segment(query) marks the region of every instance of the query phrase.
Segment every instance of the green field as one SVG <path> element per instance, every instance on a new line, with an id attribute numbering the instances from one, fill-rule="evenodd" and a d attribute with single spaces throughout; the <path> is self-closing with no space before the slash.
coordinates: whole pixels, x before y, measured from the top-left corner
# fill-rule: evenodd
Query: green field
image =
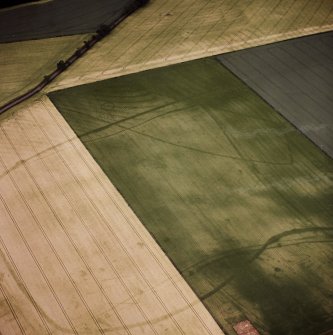
<path id="1" fill-rule="evenodd" d="M 137 215 L 222 327 L 231 335 L 233 325 L 242 320 L 250 320 L 262 334 L 285 335 L 289 334 L 316 335 L 333 328 L 333 205 L 332 182 L 333 162 L 250 89 L 214 59 L 204 59 L 51 93 L 51 99 Z"/>

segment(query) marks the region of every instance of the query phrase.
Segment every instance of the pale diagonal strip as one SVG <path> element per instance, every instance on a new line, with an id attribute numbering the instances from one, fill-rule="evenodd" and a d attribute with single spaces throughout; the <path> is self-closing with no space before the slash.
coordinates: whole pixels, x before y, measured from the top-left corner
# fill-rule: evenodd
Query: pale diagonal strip
<path id="1" fill-rule="evenodd" d="M 46 98 L 21 112 L 14 119 L 1 122 L 1 161 L 1 249 L 2 289 L 11 303 L 17 319 L 26 334 L 107 333 L 114 331 L 120 334 L 162 334 L 166 328 L 172 334 L 223 334 L 215 322 L 153 240 L 50 102 Z"/>

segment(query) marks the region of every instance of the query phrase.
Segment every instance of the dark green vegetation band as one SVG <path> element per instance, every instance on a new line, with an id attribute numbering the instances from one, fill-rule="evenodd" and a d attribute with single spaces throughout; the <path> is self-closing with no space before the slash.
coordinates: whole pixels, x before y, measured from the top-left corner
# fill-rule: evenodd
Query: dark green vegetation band
<path id="1" fill-rule="evenodd" d="M 322 149 L 333 158 L 333 36 L 333 32 L 329 32 L 281 42 L 231 53 L 219 56 L 219 60 L 257 92 L 278 111 Z"/>
<path id="2" fill-rule="evenodd" d="M 308 335 L 320 334 L 333 328 L 333 283 L 332 160 L 326 155 L 215 59 L 204 59 L 51 93 L 51 99 L 137 215 L 226 332 L 232 334 L 232 326 L 244 320 L 249 320 L 263 334 L 279 335 L 283 334 Z"/>
<path id="3" fill-rule="evenodd" d="M 10 42 L 54 37 L 58 36 L 73 35 L 94 32 L 100 24 L 106 24 L 117 19 L 122 11 L 140 1 L 136 0 L 100 0 L 96 1 L 88 0 L 51 0 L 49 1 L 40 1 L 40 4 L 18 7 L 14 7 L 10 10 L 0 11 L 0 42 Z"/>

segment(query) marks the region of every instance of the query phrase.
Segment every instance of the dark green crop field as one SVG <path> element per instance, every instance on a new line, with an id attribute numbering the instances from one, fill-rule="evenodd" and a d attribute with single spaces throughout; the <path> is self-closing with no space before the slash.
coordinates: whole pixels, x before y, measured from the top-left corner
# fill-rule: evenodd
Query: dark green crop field
<path id="1" fill-rule="evenodd" d="M 86 0 L 46 0 L 42 1 L 14 1 L 11 5 L 16 5 L 20 2 L 28 2 L 23 6 L 13 7 L 0 11 L 0 43 L 55 37 L 95 32 L 100 24 L 108 24 L 114 22 L 119 16 L 123 10 L 135 2 L 132 0 L 100 0 L 96 1 Z"/>
<path id="2" fill-rule="evenodd" d="M 333 161 L 276 112 L 250 89 L 214 59 L 204 59 L 140 73 L 56 92 L 50 95 L 51 99 L 131 207 L 205 305 L 227 333 L 232 334 L 232 326 L 243 320 L 250 320 L 261 334 L 286 335 L 317 335 L 333 328 L 333 204 L 332 183 Z"/>

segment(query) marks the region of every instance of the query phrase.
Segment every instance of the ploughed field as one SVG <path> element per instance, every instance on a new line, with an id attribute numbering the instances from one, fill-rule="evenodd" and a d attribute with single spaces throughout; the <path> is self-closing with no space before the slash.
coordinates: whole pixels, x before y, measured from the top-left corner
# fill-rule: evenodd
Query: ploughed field
<path id="1" fill-rule="evenodd" d="M 333 80 L 333 58 L 329 55 L 333 54 L 333 31 L 318 34 L 247 49 L 219 56 L 222 63 L 243 80 L 288 120 L 293 124 L 324 151 L 333 158 L 333 98 L 332 94 Z"/>

